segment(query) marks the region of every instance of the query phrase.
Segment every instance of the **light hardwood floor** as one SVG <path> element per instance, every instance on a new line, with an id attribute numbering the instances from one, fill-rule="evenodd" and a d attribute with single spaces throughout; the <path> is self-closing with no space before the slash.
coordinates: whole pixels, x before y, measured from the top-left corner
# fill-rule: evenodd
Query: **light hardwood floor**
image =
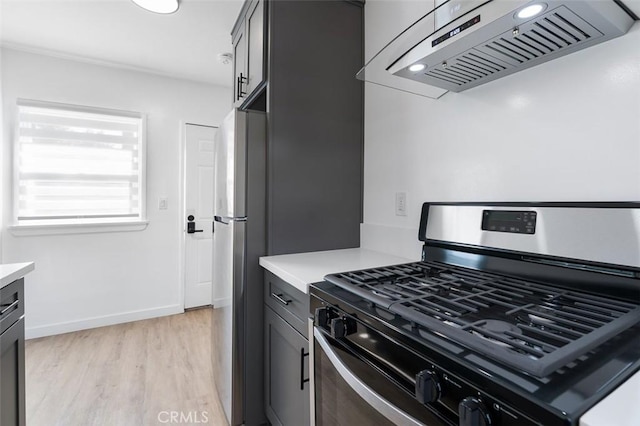
<path id="1" fill-rule="evenodd" d="M 115 426 L 184 425 L 188 424 L 226 426 L 226 421 L 213 384 L 211 356 L 211 309 L 199 309 L 182 314 L 26 341 L 26 406 L 28 426 L 89 426 L 96 425 Z"/>

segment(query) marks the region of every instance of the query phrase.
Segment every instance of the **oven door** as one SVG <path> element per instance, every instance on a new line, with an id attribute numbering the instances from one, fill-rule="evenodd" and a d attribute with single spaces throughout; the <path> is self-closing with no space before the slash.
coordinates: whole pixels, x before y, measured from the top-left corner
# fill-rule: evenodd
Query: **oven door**
<path id="1" fill-rule="evenodd" d="M 310 361 L 314 371 L 311 377 L 311 425 L 325 426 L 342 425 L 346 426 L 367 425 L 419 425 L 438 426 L 451 424 L 434 415 L 425 405 L 419 403 L 406 387 L 401 386 L 392 379 L 393 373 L 384 371 L 356 350 L 352 350 L 348 340 L 344 339 L 337 340 L 332 338 L 320 328 L 314 326 L 311 318 L 309 328 L 312 339 L 310 347 Z"/>

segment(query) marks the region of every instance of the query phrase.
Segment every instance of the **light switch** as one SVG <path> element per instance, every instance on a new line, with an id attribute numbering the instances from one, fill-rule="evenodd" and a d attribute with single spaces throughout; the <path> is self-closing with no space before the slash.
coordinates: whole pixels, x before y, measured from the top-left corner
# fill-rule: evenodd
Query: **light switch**
<path id="1" fill-rule="evenodd" d="M 159 197 L 158 208 L 161 210 L 166 210 L 168 207 L 168 199 L 165 197 L 161 197 L 160 199 Z"/>
<path id="2" fill-rule="evenodd" d="M 398 216 L 407 216 L 407 196 L 406 192 L 397 192 L 396 194 L 395 207 L 395 214 Z"/>

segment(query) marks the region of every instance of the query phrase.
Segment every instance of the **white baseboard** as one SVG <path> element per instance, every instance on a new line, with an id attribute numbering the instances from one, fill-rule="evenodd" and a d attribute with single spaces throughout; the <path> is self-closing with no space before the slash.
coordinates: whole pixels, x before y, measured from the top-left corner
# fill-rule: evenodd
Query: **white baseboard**
<path id="1" fill-rule="evenodd" d="M 212 304 L 214 308 L 219 308 L 231 305 L 231 298 L 214 298 Z"/>
<path id="2" fill-rule="evenodd" d="M 26 339 L 31 339 L 100 327 L 147 319 L 176 314 L 185 312 L 181 305 L 170 305 L 162 307 L 121 313 L 117 314 L 83 319 L 75 321 L 63 322 L 52 324 L 25 328 L 25 334 Z"/>

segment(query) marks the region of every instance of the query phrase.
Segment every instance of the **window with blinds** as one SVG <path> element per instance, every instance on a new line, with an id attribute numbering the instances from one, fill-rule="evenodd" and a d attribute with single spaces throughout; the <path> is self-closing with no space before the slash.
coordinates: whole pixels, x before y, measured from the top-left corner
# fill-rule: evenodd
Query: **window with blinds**
<path id="1" fill-rule="evenodd" d="M 18 103 L 18 116 L 14 151 L 15 159 L 15 214 L 18 225 L 55 225 L 135 222 L 144 220 L 144 165 L 145 161 L 144 144 L 144 120 L 142 114 L 21 100 Z"/>

